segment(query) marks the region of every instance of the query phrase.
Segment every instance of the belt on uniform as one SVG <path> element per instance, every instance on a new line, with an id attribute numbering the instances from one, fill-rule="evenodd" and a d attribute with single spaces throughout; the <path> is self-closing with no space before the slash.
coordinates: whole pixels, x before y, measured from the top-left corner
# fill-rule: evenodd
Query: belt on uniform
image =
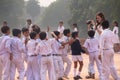
<path id="1" fill-rule="evenodd" d="M 38 55 L 36 55 L 31 55 L 28 57 L 34 57 Z"/>
<path id="2" fill-rule="evenodd" d="M 43 57 L 47 57 L 52 55 L 50 54 L 46 54 L 48 55 L 40 55 Z"/>
<path id="3" fill-rule="evenodd" d="M 90 53 L 94 53 L 99 51 L 92 51 L 94 52 L 88 52 Z"/>
<path id="4" fill-rule="evenodd" d="M 53 54 L 53 56 L 61 56 L 61 54 Z"/>
<path id="5" fill-rule="evenodd" d="M 107 49 L 102 49 L 105 50 L 110 50 L 114 48 L 109 48 Z"/>

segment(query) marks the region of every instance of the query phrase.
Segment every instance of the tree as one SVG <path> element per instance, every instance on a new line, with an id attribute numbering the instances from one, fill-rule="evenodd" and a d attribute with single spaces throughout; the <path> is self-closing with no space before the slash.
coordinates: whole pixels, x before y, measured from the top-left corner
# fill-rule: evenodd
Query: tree
<path id="1" fill-rule="evenodd" d="M 37 17 L 40 13 L 40 6 L 38 1 L 36 0 L 29 0 L 27 3 L 26 9 L 27 13 L 28 14 L 33 18 L 31 19 L 35 19 L 35 17 Z"/>

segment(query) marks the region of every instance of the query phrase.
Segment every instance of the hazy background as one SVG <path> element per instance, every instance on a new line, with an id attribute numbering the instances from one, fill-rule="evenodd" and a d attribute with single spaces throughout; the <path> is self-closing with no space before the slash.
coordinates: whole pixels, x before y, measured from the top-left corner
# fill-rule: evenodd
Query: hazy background
<path id="1" fill-rule="evenodd" d="M 106 19 L 108 19 L 111 24 L 113 20 L 117 20 L 119 24 L 120 20 L 120 9 L 119 11 L 120 5 L 120 0 L 0 0 L 0 22 L 2 26 L 2 23 L 5 19 L 7 21 L 9 26 L 13 28 L 16 27 L 20 28 L 24 27 L 26 23 L 26 19 L 30 18 L 31 20 L 32 18 L 33 23 L 39 25 L 42 29 L 46 29 L 48 25 L 49 25 L 52 30 L 53 30 L 57 29 L 59 20 L 63 20 L 64 22 L 64 26 L 67 28 L 71 28 L 71 24 L 76 23 L 77 23 L 79 27 L 80 35 L 82 37 L 86 37 L 87 35 L 87 27 L 85 21 L 89 19 L 95 19 L 95 14 L 98 12 L 103 12 L 105 15 Z M 111 26 L 112 28 L 112 25 Z"/>

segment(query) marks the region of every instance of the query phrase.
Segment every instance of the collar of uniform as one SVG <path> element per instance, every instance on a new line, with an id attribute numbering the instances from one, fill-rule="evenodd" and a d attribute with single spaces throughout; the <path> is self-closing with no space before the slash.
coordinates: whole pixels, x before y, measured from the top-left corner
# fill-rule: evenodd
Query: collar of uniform
<path id="1" fill-rule="evenodd" d="M 30 41 L 37 41 L 34 39 L 30 39 Z"/>

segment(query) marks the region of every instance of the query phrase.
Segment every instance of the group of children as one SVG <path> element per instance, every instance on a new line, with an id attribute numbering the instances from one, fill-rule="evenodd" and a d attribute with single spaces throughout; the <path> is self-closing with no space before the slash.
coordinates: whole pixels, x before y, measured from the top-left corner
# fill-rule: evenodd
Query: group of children
<path id="1" fill-rule="evenodd" d="M 12 32 L 12 37 L 10 37 L 10 29 L 8 26 L 4 26 L 0 29 L 3 34 L 0 38 L 0 78 L 2 75 L 2 80 L 15 80 L 16 68 L 20 76 L 18 76 L 19 80 L 24 80 L 25 75 L 27 79 L 28 80 L 47 80 L 47 71 L 48 73 L 48 79 L 51 80 L 64 80 L 64 78 L 69 79 L 68 77 L 71 67 L 72 62 L 71 61 L 68 54 L 69 54 L 71 50 L 72 58 L 72 59 L 74 63 L 74 80 L 82 79 L 81 74 L 81 73 L 83 66 L 83 59 L 81 55 L 82 53 L 86 53 L 81 44 L 80 44 L 78 32 L 76 29 L 71 35 L 70 29 L 64 29 L 63 23 L 61 20 L 58 30 L 51 32 L 51 34 L 52 38 L 48 38 L 48 33 L 43 31 L 40 32 L 40 28 L 38 26 L 34 25 L 30 26 L 27 28 L 25 27 L 21 29 L 23 30 L 17 29 L 13 29 Z M 102 23 L 102 26 L 104 30 L 102 34 L 101 35 L 100 44 L 102 45 L 99 45 L 99 41 L 95 37 L 94 39 L 95 31 L 93 30 L 88 31 L 88 35 L 89 37 L 85 42 L 83 46 L 84 47 L 88 50 L 89 54 L 89 75 L 85 77 L 87 78 L 85 79 L 95 79 L 94 61 L 96 61 L 97 66 L 99 74 L 99 79 L 102 80 L 109 80 L 109 74 L 111 74 L 107 71 L 113 71 L 112 76 L 113 76 L 115 80 L 120 80 L 118 76 L 114 67 L 113 60 L 113 52 L 114 54 L 112 47 L 113 47 L 113 43 L 111 37 L 112 33 L 111 32 L 108 28 L 109 28 L 109 24 L 107 20 Z M 77 72 L 77 63 L 79 63 L 79 69 L 77 74 Z M 25 69 L 24 61 L 27 65 L 27 69 Z M 64 67 L 64 63 L 68 63 L 67 64 L 66 68 Z M 23 34 L 23 38 L 21 40 L 21 33 Z M 112 54 L 110 56 L 109 52 L 110 53 Z M 28 22 L 30 21 L 29 19 Z"/>

